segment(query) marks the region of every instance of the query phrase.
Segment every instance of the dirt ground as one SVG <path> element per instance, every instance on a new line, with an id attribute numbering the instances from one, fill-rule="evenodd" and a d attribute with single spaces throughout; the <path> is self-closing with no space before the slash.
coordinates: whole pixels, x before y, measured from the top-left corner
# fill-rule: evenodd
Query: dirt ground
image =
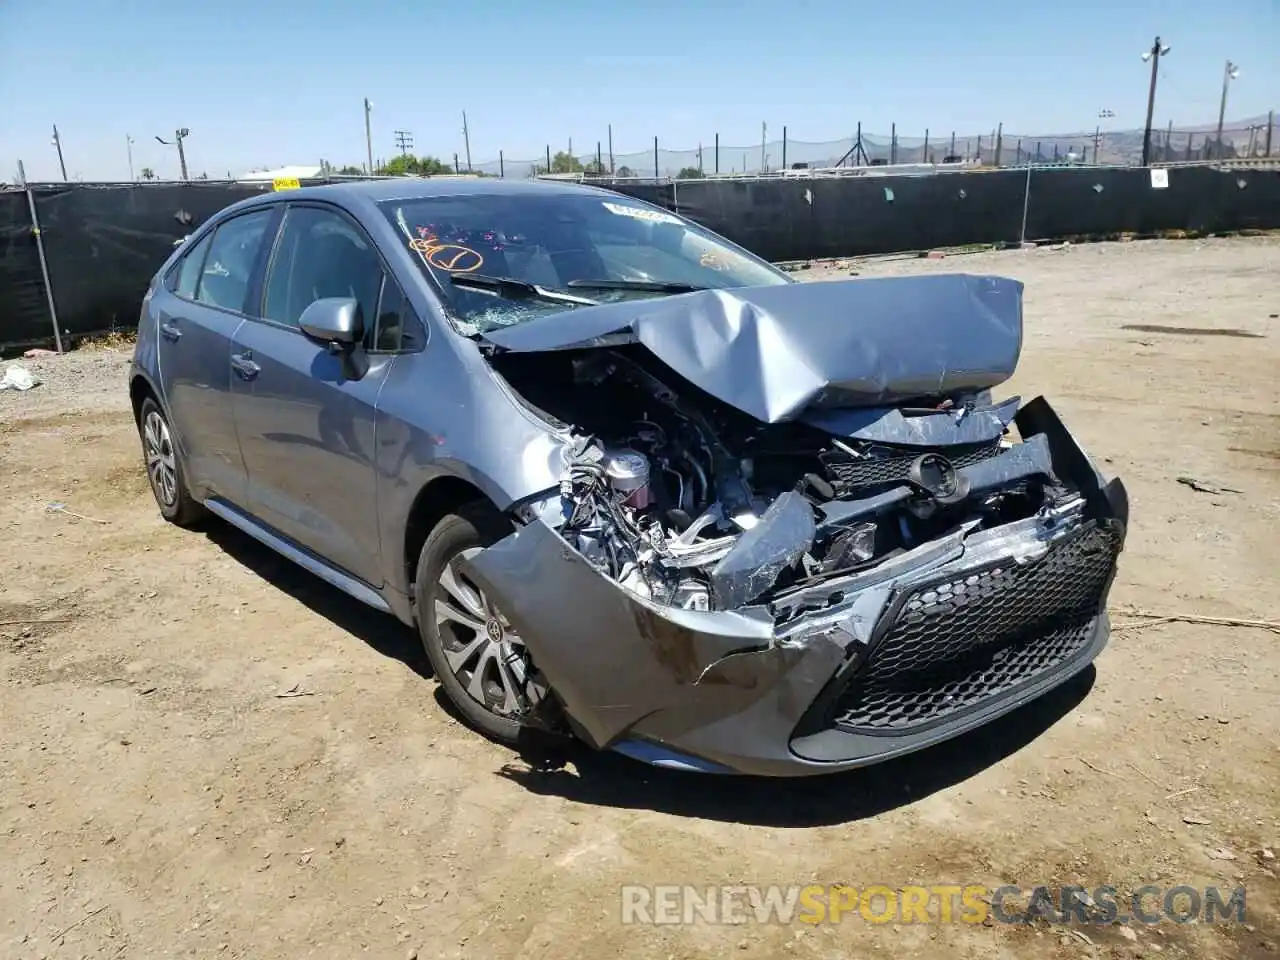
<path id="1" fill-rule="evenodd" d="M 126 353 L 84 352 L 31 364 L 46 382 L 28 393 L 0 393 L 0 945 L 0 957 L 621 957 L 1267 957 L 1280 950 L 1280 863 L 1266 855 L 1280 848 L 1280 634 L 1264 629 L 1172 622 L 1118 632 L 1095 666 L 1073 684 L 991 726 L 927 752 L 861 772 L 798 782 L 693 777 L 571 747 L 559 765 L 544 770 L 466 730 L 440 703 L 410 631 L 342 596 L 219 522 L 192 533 L 162 523 L 148 492 L 125 391 Z M 1280 238 L 1091 245 L 815 267 L 800 276 L 817 279 L 953 270 L 1009 274 L 1027 283 L 1024 360 L 1007 393 L 1046 394 L 1103 467 L 1128 483 L 1133 521 L 1111 607 L 1241 618 L 1280 618 Z M 838 925 L 622 926 L 622 884 L 807 884 L 937 884 L 1245 886 L 1248 924 L 1065 927 L 871 924 L 855 917 Z"/>

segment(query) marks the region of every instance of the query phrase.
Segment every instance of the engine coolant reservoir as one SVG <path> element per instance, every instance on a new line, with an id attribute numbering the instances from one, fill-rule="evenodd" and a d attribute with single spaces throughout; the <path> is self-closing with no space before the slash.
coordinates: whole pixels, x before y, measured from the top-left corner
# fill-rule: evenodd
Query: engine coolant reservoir
<path id="1" fill-rule="evenodd" d="M 642 509 L 650 505 L 652 501 L 649 485 L 649 464 L 646 458 L 637 451 L 627 448 L 614 448 L 606 450 L 605 461 L 605 471 L 611 488 L 617 492 L 622 503 L 635 509 Z"/>

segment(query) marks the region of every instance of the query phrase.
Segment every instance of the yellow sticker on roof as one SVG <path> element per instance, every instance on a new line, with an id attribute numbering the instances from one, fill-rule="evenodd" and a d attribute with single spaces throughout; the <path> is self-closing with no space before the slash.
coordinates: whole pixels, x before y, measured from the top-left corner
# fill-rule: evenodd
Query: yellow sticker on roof
<path id="1" fill-rule="evenodd" d="M 294 177 L 281 177 L 273 179 L 273 189 L 277 191 L 295 189 L 299 189 L 301 185 L 298 178 Z"/>

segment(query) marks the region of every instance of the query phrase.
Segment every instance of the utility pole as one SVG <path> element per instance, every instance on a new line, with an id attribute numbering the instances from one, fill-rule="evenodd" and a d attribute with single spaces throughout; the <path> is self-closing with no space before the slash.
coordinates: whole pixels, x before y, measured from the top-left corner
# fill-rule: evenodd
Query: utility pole
<path id="1" fill-rule="evenodd" d="M 472 172 L 472 165 L 470 148 L 469 143 L 469 129 L 467 119 L 466 112 L 462 111 L 463 128 L 465 151 L 468 173 Z"/>
<path id="2" fill-rule="evenodd" d="M 372 154 L 371 137 L 371 113 L 373 106 L 367 97 L 363 100 L 364 106 L 364 114 L 366 134 L 367 164 L 367 174 L 371 176 L 374 174 L 374 167 Z"/>
<path id="3" fill-rule="evenodd" d="M 1100 122 L 1095 128 L 1093 164 L 1097 165 L 1099 161 L 1100 137 Z M 1111 119 L 1116 116 L 1112 110 L 1104 108 L 1099 110 L 1097 116 L 1099 121 L 1103 119 Z"/>
<path id="4" fill-rule="evenodd" d="M 611 176 L 615 173 L 614 155 L 613 151 L 612 130 L 611 124 L 609 124 L 607 129 L 608 135 L 608 148 L 610 159 L 609 171 Z"/>
<path id="5" fill-rule="evenodd" d="M 413 136 L 411 131 L 394 130 L 393 133 L 397 147 L 400 149 L 402 157 L 406 156 L 407 151 L 413 147 Z"/>
<path id="6" fill-rule="evenodd" d="M 1170 46 L 1162 44 L 1160 37 L 1156 35 L 1152 48 L 1141 56 L 1142 62 L 1151 61 L 1151 73 L 1142 152 L 1142 166 L 1148 166 L 1150 162 L 1151 130 L 1154 108 L 1159 63 L 1162 56 L 1167 56 L 1170 51 Z"/>
<path id="7" fill-rule="evenodd" d="M 130 135 L 126 134 L 126 142 L 129 168 L 130 182 L 135 182 L 134 169 L 133 165 L 131 148 L 134 141 Z"/>
<path id="8" fill-rule="evenodd" d="M 53 126 L 52 143 L 55 147 L 57 151 L 62 178 L 64 182 L 68 179 L 65 166 L 60 136 L 55 123 Z"/>
<path id="9" fill-rule="evenodd" d="M 188 128 L 180 128 L 175 131 L 175 142 L 171 143 L 156 135 L 155 139 L 163 145 L 176 145 L 178 151 L 180 164 L 181 177 L 184 182 L 188 179 L 188 173 L 183 142 L 190 132 Z"/>
<path id="10" fill-rule="evenodd" d="M 1239 68 L 1229 58 L 1225 64 L 1219 115 L 1217 126 L 1216 138 L 1217 158 L 1221 160 L 1224 156 L 1223 138 L 1223 128 L 1229 83 L 1239 75 Z"/>

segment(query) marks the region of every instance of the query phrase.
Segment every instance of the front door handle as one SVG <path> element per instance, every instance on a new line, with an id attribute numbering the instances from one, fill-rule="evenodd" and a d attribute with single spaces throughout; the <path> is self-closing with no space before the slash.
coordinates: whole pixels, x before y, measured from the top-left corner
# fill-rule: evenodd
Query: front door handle
<path id="1" fill-rule="evenodd" d="M 159 327 L 161 335 L 166 339 L 175 342 L 182 336 L 182 332 L 176 323 L 169 321 L 162 321 Z"/>
<path id="2" fill-rule="evenodd" d="M 254 380 L 260 371 L 260 366 L 253 361 L 251 352 L 247 352 L 231 355 L 231 366 L 241 378 L 247 381 Z"/>

